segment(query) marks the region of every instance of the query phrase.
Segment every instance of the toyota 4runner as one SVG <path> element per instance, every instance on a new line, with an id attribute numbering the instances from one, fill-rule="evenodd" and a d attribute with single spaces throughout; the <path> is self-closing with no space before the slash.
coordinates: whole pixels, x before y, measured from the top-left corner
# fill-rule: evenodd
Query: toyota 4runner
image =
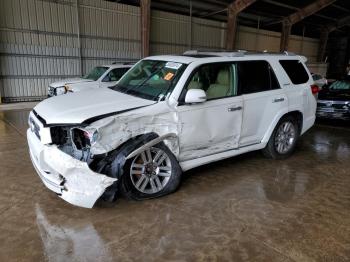
<path id="1" fill-rule="evenodd" d="M 288 53 L 279 54 L 238 52 L 211 52 L 189 51 L 179 56 L 158 56 L 148 57 L 140 61 L 129 70 L 115 86 L 63 96 L 59 96 L 43 101 L 32 110 L 29 116 L 29 128 L 27 132 L 30 154 L 33 164 L 44 184 L 66 201 L 82 207 L 92 207 L 98 198 L 113 201 L 119 191 L 134 199 L 144 199 L 158 197 L 175 191 L 180 184 L 182 172 L 201 165 L 255 150 L 262 150 L 267 157 L 281 159 L 290 156 L 295 148 L 298 138 L 313 125 L 315 120 L 316 100 L 314 94 L 318 89 L 314 87 L 312 78 L 305 64 L 307 58 Z"/>

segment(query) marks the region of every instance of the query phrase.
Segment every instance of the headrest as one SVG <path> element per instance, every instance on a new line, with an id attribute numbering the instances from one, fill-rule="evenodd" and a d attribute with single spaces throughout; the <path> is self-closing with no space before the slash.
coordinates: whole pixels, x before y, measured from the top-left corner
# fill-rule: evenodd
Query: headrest
<path id="1" fill-rule="evenodd" d="M 202 84 L 199 82 L 195 81 L 191 81 L 188 86 L 188 89 L 202 89 Z"/>
<path id="2" fill-rule="evenodd" d="M 221 69 L 218 74 L 217 77 L 216 83 L 218 84 L 225 85 L 229 85 L 229 71 L 226 67 L 225 69 Z"/>

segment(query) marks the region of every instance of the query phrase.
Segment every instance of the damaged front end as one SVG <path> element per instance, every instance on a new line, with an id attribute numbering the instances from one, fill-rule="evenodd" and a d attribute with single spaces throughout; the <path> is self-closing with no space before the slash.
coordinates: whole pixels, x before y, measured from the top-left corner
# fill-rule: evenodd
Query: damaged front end
<path id="1" fill-rule="evenodd" d="M 36 129 L 31 128 L 27 130 L 27 135 L 31 159 L 36 170 L 46 187 L 58 194 L 61 198 L 74 205 L 91 208 L 104 192 L 118 180 L 116 179 L 94 171 L 89 166 L 94 160 L 90 152 L 90 137 L 86 137 L 84 131 L 77 127 L 63 127 L 59 126 L 47 128 L 31 113 L 30 120 L 35 123 L 30 125 L 36 127 Z"/>
<path id="2" fill-rule="evenodd" d="M 112 116 L 90 123 L 63 126 L 59 125 L 48 126 L 35 112 L 31 112 L 29 125 L 34 128 L 28 129 L 27 133 L 31 159 L 43 183 L 50 189 L 55 192 L 63 199 L 72 204 L 83 207 L 91 208 L 99 198 L 109 201 L 115 200 L 118 190 L 120 180 L 124 172 L 124 165 L 128 158 L 139 151 L 136 151 L 145 146 L 150 146 L 155 143 L 164 142 L 176 156 L 178 154 L 177 127 L 176 115 L 172 113 L 169 120 L 169 114 L 165 117 L 146 117 L 135 114 L 127 116 Z"/>

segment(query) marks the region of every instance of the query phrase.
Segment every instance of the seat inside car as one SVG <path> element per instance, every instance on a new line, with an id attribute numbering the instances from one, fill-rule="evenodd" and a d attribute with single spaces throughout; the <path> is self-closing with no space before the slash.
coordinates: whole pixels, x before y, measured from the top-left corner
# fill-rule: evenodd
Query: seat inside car
<path id="1" fill-rule="evenodd" d="M 214 84 L 211 84 L 206 92 L 207 96 L 207 99 L 222 97 L 229 95 L 230 89 L 230 72 L 228 68 L 221 68 L 217 75 L 217 78 Z"/>
<path id="2" fill-rule="evenodd" d="M 203 89 L 203 85 L 199 78 L 198 71 L 192 78 L 188 85 L 188 89 Z"/>

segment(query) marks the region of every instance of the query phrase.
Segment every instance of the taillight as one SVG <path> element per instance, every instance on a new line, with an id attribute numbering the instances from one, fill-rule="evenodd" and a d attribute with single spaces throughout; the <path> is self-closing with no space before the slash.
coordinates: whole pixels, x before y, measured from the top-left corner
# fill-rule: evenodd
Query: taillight
<path id="1" fill-rule="evenodd" d="M 319 91 L 319 87 L 316 85 L 311 85 L 311 88 L 312 94 L 317 94 Z"/>

